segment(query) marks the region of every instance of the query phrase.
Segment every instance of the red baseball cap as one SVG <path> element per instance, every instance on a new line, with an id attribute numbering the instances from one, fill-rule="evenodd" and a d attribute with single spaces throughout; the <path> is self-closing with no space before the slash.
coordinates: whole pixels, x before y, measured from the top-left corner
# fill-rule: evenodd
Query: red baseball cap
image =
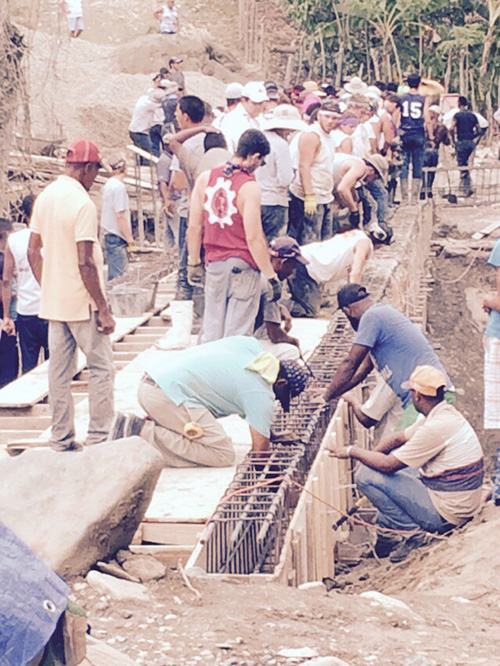
<path id="1" fill-rule="evenodd" d="M 81 139 L 68 146 L 66 157 L 66 163 L 94 163 L 102 167 L 99 150 L 96 144 L 87 139 Z"/>

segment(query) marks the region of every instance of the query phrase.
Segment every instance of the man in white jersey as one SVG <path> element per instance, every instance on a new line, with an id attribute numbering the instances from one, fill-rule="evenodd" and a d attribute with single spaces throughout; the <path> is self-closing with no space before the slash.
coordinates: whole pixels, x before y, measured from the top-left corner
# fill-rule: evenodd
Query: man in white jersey
<path id="1" fill-rule="evenodd" d="M 34 368 L 38 363 L 40 352 L 43 348 L 45 360 L 49 357 L 48 340 L 48 321 L 39 317 L 41 294 L 41 289 L 34 275 L 28 260 L 28 249 L 29 241 L 32 231 L 27 227 L 9 235 L 6 246 L 2 287 L 3 310 L 5 314 L 3 325 L 4 330 L 7 335 L 15 335 L 17 329 L 21 354 L 22 370 L 23 374 Z M 15 323 L 10 315 L 12 299 L 12 282 L 17 277 L 17 291 L 16 306 L 17 318 Z M 30 195 L 22 202 L 25 209 L 25 224 L 29 223 L 35 196 Z"/>

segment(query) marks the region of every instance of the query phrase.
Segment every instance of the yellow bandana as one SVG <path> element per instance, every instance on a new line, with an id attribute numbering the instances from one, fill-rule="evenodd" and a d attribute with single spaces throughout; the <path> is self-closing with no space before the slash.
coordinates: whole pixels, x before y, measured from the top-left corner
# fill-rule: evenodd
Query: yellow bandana
<path id="1" fill-rule="evenodd" d="M 277 358 L 269 352 L 263 352 L 256 357 L 245 369 L 255 372 L 261 376 L 264 380 L 270 384 L 274 384 L 277 378 L 279 370 L 279 362 Z"/>

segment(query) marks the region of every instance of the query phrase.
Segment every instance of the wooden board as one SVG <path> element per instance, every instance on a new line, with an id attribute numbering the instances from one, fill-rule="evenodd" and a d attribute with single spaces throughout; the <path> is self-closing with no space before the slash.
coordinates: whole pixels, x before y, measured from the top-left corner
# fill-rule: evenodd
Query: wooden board
<path id="1" fill-rule="evenodd" d="M 490 234 L 498 228 L 500 227 L 500 221 L 496 221 L 491 223 L 479 231 L 472 235 L 472 239 L 479 240 L 486 236 Z"/>
<path id="2" fill-rule="evenodd" d="M 28 408 L 45 399 L 48 394 L 48 361 L 41 364 L 28 373 L 0 389 L 0 408 Z M 153 317 L 153 313 L 149 312 L 139 317 L 120 317 L 116 319 L 116 328 L 111 337 L 111 342 L 116 343 Z M 74 376 L 83 370 L 86 364 L 85 354 L 78 350 Z"/>

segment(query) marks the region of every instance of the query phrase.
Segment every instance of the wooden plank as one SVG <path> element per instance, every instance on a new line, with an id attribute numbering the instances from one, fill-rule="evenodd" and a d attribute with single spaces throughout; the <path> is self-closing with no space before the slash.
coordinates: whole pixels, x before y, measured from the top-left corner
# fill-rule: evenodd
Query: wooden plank
<path id="1" fill-rule="evenodd" d="M 479 240 L 486 236 L 490 234 L 498 228 L 500 227 L 500 221 L 496 221 L 491 223 L 479 231 L 473 234 L 472 237 L 473 240 Z"/>
<path id="2" fill-rule="evenodd" d="M 196 523 L 190 524 L 146 521 L 141 524 L 143 542 L 153 543 L 167 545 L 189 545 L 194 546 L 204 528 L 204 524 Z"/>
<path id="3" fill-rule="evenodd" d="M 8 408 L 19 407 L 26 408 L 31 407 L 48 396 L 48 361 L 46 361 L 0 390 L 0 408 Z M 150 312 L 140 317 L 132 318 L 118 318 L 115 332 L 110 336 L 113 343 L 119 341 L 137 327 L 145 323 L 153 316 Z M 78 350 L 75 366 L 74 376 L 83 370 L 86 364 L 85 354 Z"/>
<path id="4" fill-rule="evenodd" d="M 176 567 L 180 558 L 182 562 L 187 562 L 193 550 L 193 545 L 133 545 L 133 544 L 128 547 L 134 553 L 151 555 L 169 567 Z"/>

